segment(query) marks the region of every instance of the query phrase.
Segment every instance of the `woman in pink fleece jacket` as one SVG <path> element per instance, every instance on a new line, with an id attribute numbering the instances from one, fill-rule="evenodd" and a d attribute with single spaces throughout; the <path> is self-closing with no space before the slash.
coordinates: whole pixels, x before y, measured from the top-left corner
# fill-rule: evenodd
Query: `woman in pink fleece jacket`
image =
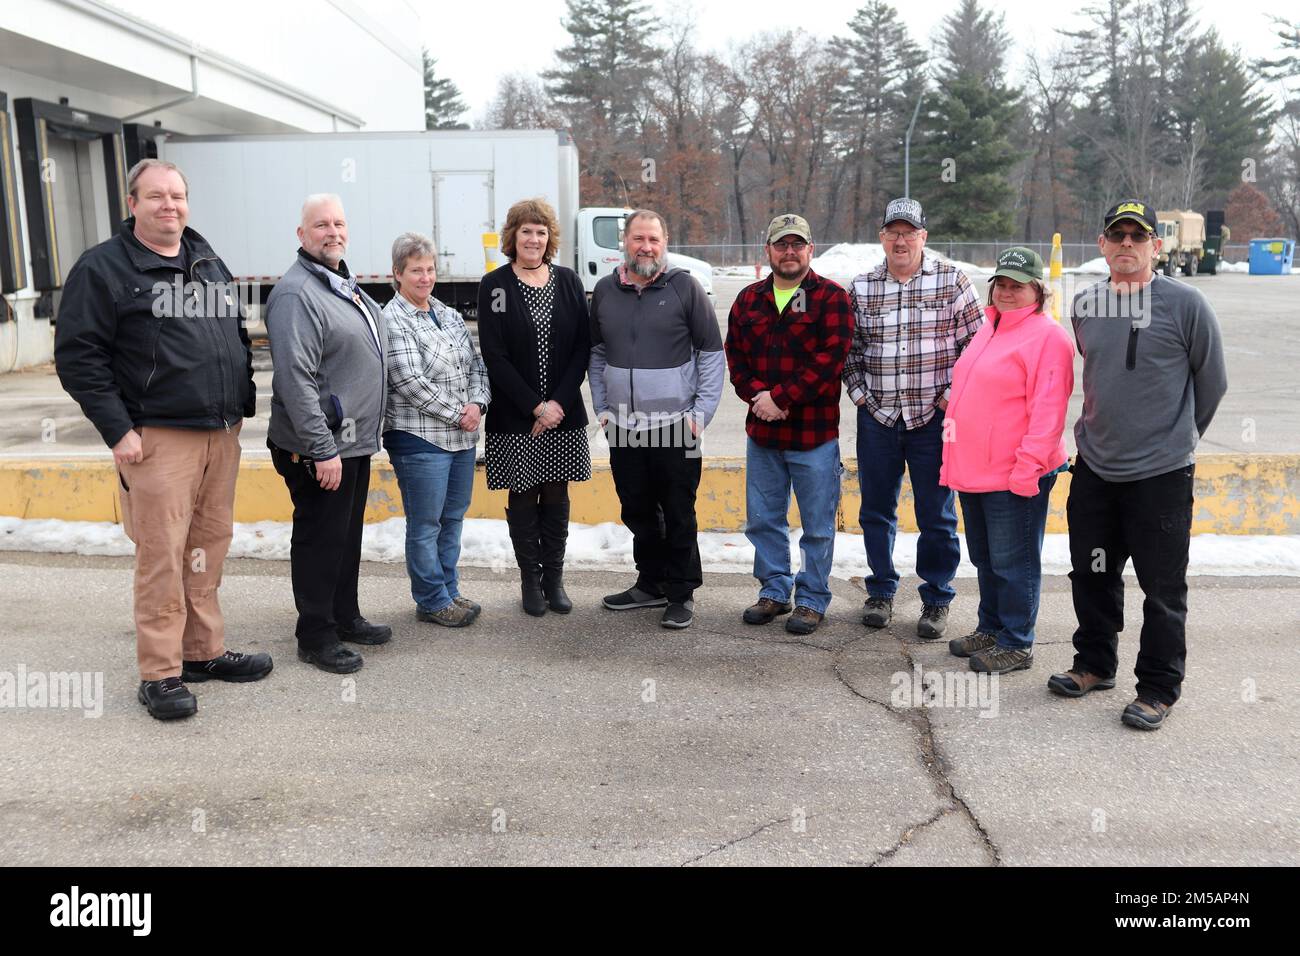
<path id="1" fill-rule="evenodd" d="M 986 310 L 987 321 L 969 343 L 954 367 L 951 394 L 947 410 L 940 484 L 959 492 L 969 555 L 978 572 L 980 596 L 977 631 L 948 643 L 955 656 L 969 657 L 971 670 L 1002 674 L 1030 667 L 1041 582 L 1041 552 L 1051 490 L 1067 459 L 1063 434 L 1068 401 L 1073 388 L 1073 343 L 1067 332 L 1043 311 L 1046 298 L 1042 259 L 1029 248 L 1014 247 L 1000 254 Z"/>

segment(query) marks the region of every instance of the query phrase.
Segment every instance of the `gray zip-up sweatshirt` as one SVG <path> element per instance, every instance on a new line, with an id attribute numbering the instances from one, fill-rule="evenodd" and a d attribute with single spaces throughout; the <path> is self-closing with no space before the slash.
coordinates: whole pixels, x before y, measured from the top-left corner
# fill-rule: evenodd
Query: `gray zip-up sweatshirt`
<path id="1" fill-rule="evenodd" d="M 719 322 L 707 294 L 686 269 L 670 268 L 642 289 L 620 283 L 617 270 L 598 281 L 591 298 L 591 356 L 589 366 L 589 381 L 595 414 L 610 413 L 621 428 L 636 430 L 661 427 L 690 415 L 703 430 L 717 411 L 725 379 L 726 368 Z"/>
<path id="2" fill-rule="evenodd" d="M 1205 433 L 1228 386 L 1219 323 L 1205 296 L 1192 286 L 1158 274 L 1134 294 L 1116 294 L 1107 279 L 1080 292 L 1073 301 L 1072 318 L 1078 350 L 1083 357 L 1083 412 L 1075 427 L 1076 446 L 1090 469 L 1107 481 L 1132 481 L 1163 474 L 1193 463 L 1198 438 Z"/>
<path id="3" fill-rule="evenodd" d="M 377 453 L 386 409 L 386 322 L 377 304 L 347 279 L 300 255 L 272 290 L 265 310 L 273 361 L 272 403 L 268 439 L 278 447 L 317 460 L 359 457 Z"/>

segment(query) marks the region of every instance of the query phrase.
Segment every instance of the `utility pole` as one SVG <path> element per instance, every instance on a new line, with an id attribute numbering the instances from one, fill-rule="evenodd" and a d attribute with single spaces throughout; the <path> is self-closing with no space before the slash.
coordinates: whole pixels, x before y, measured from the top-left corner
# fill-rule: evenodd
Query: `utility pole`
<path id="1" fill-rule="evenodd" d="M 922 101 L 925 94 L 923 90 L 918 99 L 910 122 L 907 131 L 905 141 L 905 149 L 904 172 L 905 176 L 904 189 L 904 198 L 910 198 L 910 144 Z"/>

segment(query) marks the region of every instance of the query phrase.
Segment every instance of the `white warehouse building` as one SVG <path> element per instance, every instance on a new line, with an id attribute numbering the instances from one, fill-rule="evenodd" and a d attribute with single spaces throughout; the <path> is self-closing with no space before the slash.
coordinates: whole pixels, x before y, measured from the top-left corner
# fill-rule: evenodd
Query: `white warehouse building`
<path id="1" fill-rule="evenodd" d="M 0 373 L 52 360 L 53 330 L 63 278 L 84 249 L 110 237 L 126 214 L 126 172 L 137 159 L 156 154 L 155 135 L 162 131 L 194 135 L 211 134 L 419 130 L 424 128 L 423 75 L 420 51 L 409 40 L 420 35 L 419 16 L 405 0 L 229 0 L 218 5 L 178 3 L 168 0 L 27 0 L 0 4 L 0 291 Z"/>

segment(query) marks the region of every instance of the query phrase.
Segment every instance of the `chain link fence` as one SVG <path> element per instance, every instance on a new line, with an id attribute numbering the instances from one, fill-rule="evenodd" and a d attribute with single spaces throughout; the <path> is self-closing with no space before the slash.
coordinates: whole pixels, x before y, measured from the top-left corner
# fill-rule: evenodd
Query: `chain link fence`
<path id="1" fill-rule="evenodd" d="M 929 236 L 926 247 L 948 258 L 982 267 L 993 268 L 998 253 L 1012 246 L 1027 246 L 1042 256 L 1045 263 L 1050 261 L 1052 246 L 1050 242 L 1026 243 L 1014 240 L 975 242 L 951 242 Z M 763 246 L 758 244 L 696 244 L 671 246 L 673 251 L 702 259 L 716 267 L 766 265 L 767 261 Z M 1100 252 L 1095 242 L 1082 243 L 1062 243 L 1063 268 L 1074 268 L 1099 257 Z M 1223 258 L 1234 263 L 1248 260 L 1249 248 L 1248 244 L 1229 244 L 1224 247 Z M 822 255 L 839 243 L 833 242 L 817 242 L 817 252 Z"/>

